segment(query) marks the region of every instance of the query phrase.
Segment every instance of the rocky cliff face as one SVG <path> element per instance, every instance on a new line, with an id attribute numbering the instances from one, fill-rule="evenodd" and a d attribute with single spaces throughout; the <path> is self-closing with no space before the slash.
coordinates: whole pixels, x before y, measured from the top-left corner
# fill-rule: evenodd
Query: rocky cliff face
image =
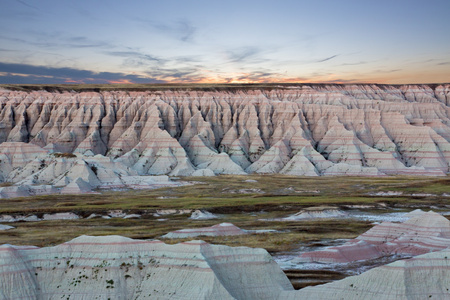
<path id="1" fill-rule="evenodd" d="M 207 92 L 202 91 L 94 92 L 77 93 L 73 92 L 52 93 L 43 91 L 25 92 L 0 90 L 0 142 L 22 142 L 37 145 L 28 149 L 27 157 L 14 158 L 2 153 L 2 181 L 14 181 L 8 173 L 29 163 L 39 154 L 55 152 L 80 153 L 84 158 L 98 154 L 112 158 L 108 164 L 118 164 L 140 175 L 191 175 L 196 169 L 209 169 L 218 174 L 275 173 L 312 176 L 325 175 L 380 175 L 387 174 L 442 175 L 449 172 L 450 156 L 450 84 L 433 86 L 423 85 L 389 86 L 369 85 L 308 85 L 268 89 Z M 52 162 L 46 161 L 43 170 Z"/>

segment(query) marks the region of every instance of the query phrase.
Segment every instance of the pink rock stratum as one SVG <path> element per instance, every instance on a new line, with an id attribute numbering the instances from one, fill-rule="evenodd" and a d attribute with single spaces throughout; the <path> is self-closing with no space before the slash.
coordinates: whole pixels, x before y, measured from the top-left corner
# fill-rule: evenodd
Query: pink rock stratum
<path id="1" fill-rule="evenodd" d="M 357 261 L 374 259 L 395 254 L 400 255 L 414 256 L 431 252 L 442 250 L 450 247 L 450 221 L 437 213 L 433 212 L 424 212 L 420 210 L 416 210 L 406 215 L 409 219 L 402 223 L 398 223 L 384 222 L 378 225 L 354 239 L 349 241 L 343 245 L 334 247 L 330 247 L 323 250 L 302 253 L 295 261 L 300 262 L 339 263 L 348 263 Z"/>
<path id="2" fill-rule="evenodd" d="M 68 191 L 86 190 L 83 180 L 96 188 L 106 182 L 111 186 L 121 185 L 116 175 L 163 175 L 188 176 L 198 170 L 206 174 L 276 173 L 313 176 L 324 175 L 356 175 L 377 176 L 387 174 L 444 175 L 449 172 L 450 156 L 450 84 L 440 85 L 309 85 L 266 89 L 222 91 L 163 91 L 131 92 L 123 91 L 78 93 L 74 92 L 51 93 L 43 91 L 25 92 L 0 90 L 0 180 L 14 182 L 24 180 L 29 184 L 49 183 L 63 172 L 75 167 L 70 177 L 51 184 L 64 186 L 81 177 Z M 54 152 L 77 153 L 77 159 L 64 158 L 52 159 L 48 154 Z M 40 172 L 34 179 L 28 176 Z M 119 170 L 114 174 L 111 169 Z"/>

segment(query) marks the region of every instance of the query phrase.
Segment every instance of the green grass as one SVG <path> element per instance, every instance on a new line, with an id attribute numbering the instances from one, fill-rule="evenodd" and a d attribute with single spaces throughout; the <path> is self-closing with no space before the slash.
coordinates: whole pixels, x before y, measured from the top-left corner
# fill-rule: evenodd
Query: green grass
<path id="1" fill-rule="evenodd" d="M 353 238 L 372 227 L 367 222 L 352 220 L 326 220 L 291 222 L 268 222 L 259 220 L 285 217 L 306 207 L 322 205 L 333 205 L 338 206 L 356 204 L 374 205 L 381 202 L 391 207 L 397 207 L 445 205 L 450 199 L 438 195 L 450 192 L 450 177 L 438 178 L 390 177 L 376 178 L 336 177 L 296 177 L 276 175 L 268 176 L 222 176 L 206 178 L 188 178 L 201 183 L 175 188 L 165 188 L 153 190 L 138 190 L 79 195 L 54 195 L 0 200 L 0 214 L 36 214 L 41 217 L 44 213 L 66 212 L 71 211 L 85 217 L 93 213 L 105 214 L 108 210 L 121 209 L 126 212 L 143 214 L 143 218 L 138 220 L 106 219 L 28 222 L 13 223 L 16 229 L 0 232 L 0 244 L 8 244 L 47 246 L 61 243 L 83 234 L 94 235 L 108 235 L 113 234 L 144 239 L 158 238 L 167 232 L 179 229 L 210 226 L 222 222 L 230 222 L 244 229 L 274 229 L 282 231 L 278 233 L 254 234 L 244 236 L 219 238 L 200 237 L 208 242 L 238 246 L 264 247 L 273 253 L 294 250 L 301 244 L 324 239 Z M 197 221 L 188 219 L 188 215 L 172 215 L 161 217 L 169 220 L 161 222 L 151 215 L 158 209 L 198 209 L 205 209 L 223 216 L 218 220 Z M 367 193 L 379 191 L 401 191 L 405 193 L 433 193 L 439 196 L 421 197 L 398 196 L 392 197 L 371 197 Z M 248 194 L 238 193 L 244 189 L 253 189 L 260 190 L 265 193 L 252 192 Z M 256 180 L 256 183 L 244 182 L 248 179 Z M 176 240 L 167 242 L 180 242 Z"/>
<path id="2" fill-rule="evenodd" d="M 402 177 L 373 178 L 333 177 L 308 178 L 275 175 L 267 176 L 220 176 L 209 178 L 189 178 L 189 180 L 201 183 L 175 188 L 165 188 L 153 190 L 143 190 L 112 192 L 104 192 L 100 194 L 70 195 L 54 195 L 0 200 L 0 213 L 41 213 L 71 211 L 87 214 L 113 209 L 122 209 L 132 211 L 151 211 L 168 208 L 181 209 L 209 209 L 217 212 L 230 210 L 249 211 L 267 208 L 281 210 L 289 210 L 314 205 L 337 205 L 386 203 L 390 205 L 406 205 L 411 204 L 436 205 L 444 204 L 450 199 L 439 196 L 443 193 L 450 193 L 450 178 L 424 178 Z M 369 192 L 375 193 L 379 191 L 401 191 L 405 193 L 428 193 L 437 194 L 437 197 L 411 197 L 406 195 L 389 197 L 380 197 L 368 196 Z M 239 193 L 244 189 L 259 189 L 265 193 Z M 244 181 L 248 179 L 258 180 L 255 184 Z M 317 195 L 314 191 L 320 191 Z"/>

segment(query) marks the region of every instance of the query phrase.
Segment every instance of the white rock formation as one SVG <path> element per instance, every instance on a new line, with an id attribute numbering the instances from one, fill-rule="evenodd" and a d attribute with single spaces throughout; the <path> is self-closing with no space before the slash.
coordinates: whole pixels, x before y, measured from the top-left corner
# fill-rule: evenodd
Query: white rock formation
<path id="1" fill-rule="evenodd" d="M 384 222 L 375 226 L 355 239 L 351 240 L 340 246 L 330 247 L 322 250 L 303 253 L 293 261 L 300 262 L 339 263 L 347 263 L 362 260 L 374 259 L 395 254 L 400 255 L 414 256 L 430 252 L 443 250 L 450 246 L 450 221 L 441 215 L 434 212 L 424 212 L 420 210 L 415 210 L 404 216 L 407 220 L 401 223 Z"/>
<path id="2" fill-rule="evenodd" d="M 405 299 L 449 299 L 450 295 L 449 289 L 450 283 L 450 250 L 446 249 L 441 251 L 421 255 L 410 259 L 397 261 L 390 264 L 372 269 L 360 275 L 348 277 L 344 279 L 322 285 L 311 287 L 307 287 L 295 292 L 282 292 L 279 299 L 306 299 L 317 300 L 340 299 L 366 299 L 371 300 L 386 299 L 390 300 Z"/>
<path id="3" fill-rule="evenodd" d="M 60 213 L 48 214 L 44 214 L 42 219 L 45 220 L 72 220 L 81 218 L 77 215 L 71 212 L 67 212 L 65 213 Z"/>
<path id="4" fill-rule="evenodd" d="M 87 182 L 82 179 L 83 178 L 78 177 L 63 188 L 61 189 L 60 193 L 63 194 L 81 194 L 92 193 L 92 189 L 93 187 Z"/>
<path id="5" fill-rule="evenodd" d="M 27 184 L 48 184 L 65 186 L 79 177 L 95 188 L 105 185 L 123 187 L 122 176 L 154 175 L 188 176 L 200 169 L 208 169 L 216 174 L 276 173 L 312 176 L 324 175 L 379 176 L 385 174 L 428 175 L 444 175 L 449 172 L 450 154 L 449 84 L 439 85 L 304 85 L 288 87 L 279 86 L 272 89 L 232 89 L 228 91 L 152 91 L 132 92 L 122 91 L 77 93 L 73 92 L 51 93 L 43 91 L 28 92 L 0 90 L 0 181 Z M 53 152 L 68 153 L 58 158 L 52 157 Z M 197 171 L 202 175 L 212 175 L 210 171 Z"/>
<path id="6" fill-rule="evenodd" d="M 82 236 L 69 242 L 53 247 L 42 248 L 5 245 L 0 246 L 0 299 L 58 299 L 62 298 L 89 299 L 167 299 L 276 299 L 282 291 L 294 292 L 290 282 L 266 250 L 243 247 L 231 247 L 208 244 L 202 241 L 192 241 L 169 246 L 157 240 L 150 241 L 138 240 L 117 236 L 94 237 Z"/>
<path id="7" fill-rule="evenodd" d="M 213 172 L 211 169 L 199 169 L 195 171 L 190 175 L 193 176 L 215 176 L 214 170 Z"/>
<path id="8" fill-rule="evenodd" d="M 203 220 L 216 219 L 219 217 L 207 211 L 203 210 L 196 210 L 191 214 L 190 219 L 197 220 Z"/>
<path id="9" fill-rule="evenodd" d="M 450 250 L 446 249 L 441 251 L 421 255 L 411 259 L 399 261 L 370 270 L 360 275 L 348 277 L 342 280 L 295 291 L 285 275 L 266 250 L 243 247 L 234 247 L 211 245 L 202 241 L 192 241 L 169 246 L 158 240 L 147 241 L 131 239 L 119 236 L 108 236 L 100 237 L 82 236 L 57 246 L 42 248 L 31 246 L 0 245 L 0 299 L 49 299 L 64 298 L 87 299 L 167 299 L 171 298 L 184 299 L 330 299 L 447 299 L 449 294 L 448 287 L 450 283 Z"/>
<path id="10" fill-rule="evenodd" d="M 280 219 L 283 221 L 296 221 L 312 219 L 323 218 L 337 218 L 344 217 L 348 215 L 346 212 L 342 211 L 335 207 L 310 207 L 288 217 Z"/>
<path id="11" fill-rule="evenodd" d="M 162 236 L 162 238 L 188 238 L 202 236 L 225 236 L 242 235 L 247 234 L 247 232 L 234 225 L 230 223 L 223 223 L 215 225 L 210 227 L 206 227 L 189 229 L 182 229 L 167 233 L 167 234 Z"/>
<path id="12" fill-rule="evenodd" d="M 185 182 L 174 182 L 167 175 L 153 176 L 139 176 L 136 171 L 119 162 L 115 162 L 112 158 L 101 155 L 87 156 L 78 153 L 74 154 L 66 153 L 51 153 L 35 145 L 18 142 L 9 142 L 0 144 L 0 157 L 6 153 L 11 164 L 6 170 L 11 170 L 6 174 L 0 177 L 16 184 L 0 188 L 0 198 L 20 197 L 34 195 L 42 195 L 59 193 L 64 194 L 76 194 L 97 193 L 94 189 L 109 189 L 122 188 L 148 189 L 189 184 Z M 0 160 L 0 174 L 2 164 Z M 17 145 L 16 151 L 12 148 Z"/>
<path id="13" fill-rule="evenodd" d="M 128 214 L 124 216 L 123 219 L 137 219 L 141 218 L 141 215 L 139 214 Z"/>
<path id="14" fill-rule="evenodd" d="M 8 230 L 11 229 L 15 228 L 15 227 L 7 225 L 0 224 L 0 231 Z"/>

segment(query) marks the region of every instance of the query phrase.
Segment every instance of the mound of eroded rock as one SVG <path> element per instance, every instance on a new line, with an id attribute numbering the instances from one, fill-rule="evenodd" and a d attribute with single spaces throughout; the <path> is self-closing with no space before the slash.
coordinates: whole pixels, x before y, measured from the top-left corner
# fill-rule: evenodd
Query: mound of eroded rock
<path id="1" fill-rule="evenodd" d="M 171 298 L 182 299 L 276 299 L 282 290 L 294 292 L 290 282 L 265 249 L 211 245 L 202 241 L 194 241 L 172 245 L 168 245 L 156 240 L 150 241 L 138 240 L 117 236 L 94 237 L 82 236 L 73 240 L 54 247 L 43 248 L 5 245 L 0 246 L 0 299 L 54 299 L 59 298 L 96 299 L 167 299 Z"/>
<path id="2" fill-rule="evenodd" d="M 222 223 L 220 224 L 214 225 L 210 227 L 206 227 L 189 229 L 182 229 L 174 231 L 162 236 L 164 238 L 188 238 L 202 236 L 226 236 L 243 235 L 248 233 L 231 223 Z"/>
<path id="3" fill-rule="evenodd" d="M 355 261 L 374 259 L 391 255 L 399 255 L 414 256 L 444 249 L 450 246 L 450 221 L 436 212 L 424 212 L 420 210 L 416 210 L 406 215 L 407 220 L 401 223 L 384 222 L 376 226 L 354 239 L 349 241 L 343 245 L 334 247 L 330 247 L 323 250 L 303 253 L 293 261 L 300 262 L 341 263 L 349 263 Z"/>
<path id="4" fill-rule="evenodd" d="M 282 292 L 279 299 L 306 299 L 317 300 L 340 299 L 366 299 L 370 300 L 387 299 L 450 299 L 450 250 L 446 249 L 438 252 L 429 253 L 405 260 L 397 261 L 387 265 L 375 268 L 357 276 L 353 276 L 334 282 L 312 287 L 307 287 L 294 293 L 290 292 Z"/>

